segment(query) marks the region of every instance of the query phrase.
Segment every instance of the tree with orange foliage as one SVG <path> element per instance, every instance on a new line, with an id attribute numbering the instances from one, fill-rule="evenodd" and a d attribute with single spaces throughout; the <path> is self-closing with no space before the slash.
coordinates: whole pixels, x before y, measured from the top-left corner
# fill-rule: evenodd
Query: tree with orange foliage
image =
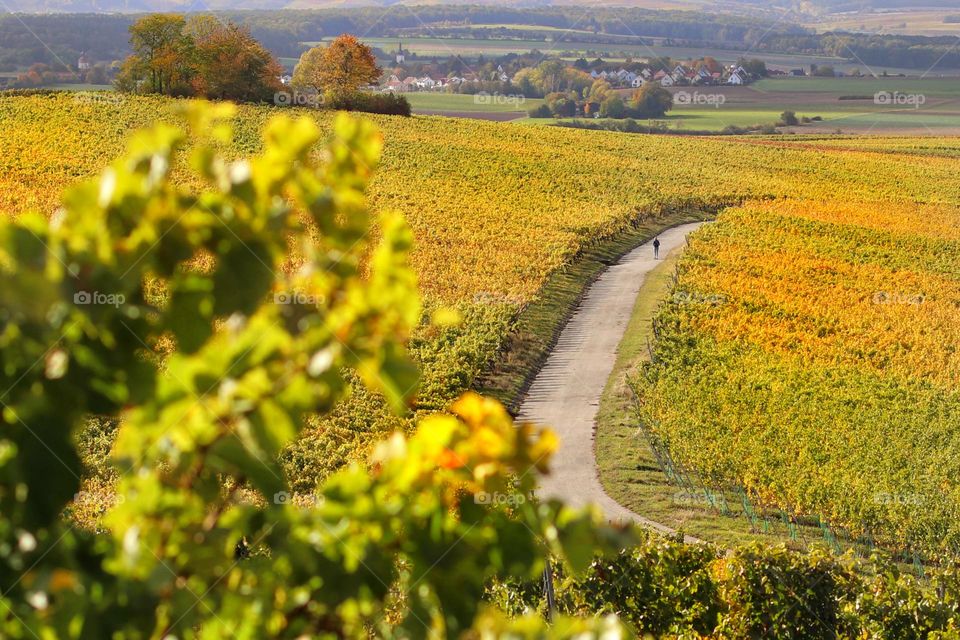
<path id="1" fill-rule="evenodd" d="M 242 101 L 268 101 L 274 93 L 282 89 L 280 80 L 283 70 L 276 58 L 259 42 L 251 36 L 248 28 L 231 23 L 225 23 L 212 16 L 195 16 L 188 21 L 186 30 L 194 42 L 194 63 L 196 74 L 192 84 L 197 95 L 218 99 L 230 99 Z"/>
<path id="2" fill-rule="evenodd" d="M 332 41 L 329 46 L 313 48 L 302 55 L 294 73 L 294 83 L 300 86 L 313 88 L 331 97 L 340 97 L 355 93 L 363 86 L 377 81 L 383 71 L 377 66 L 375 57 L 370 47 L 362 43 L 353 35 L 343 34 Z"/>
<path id="3" fill-rule="evenodd" d="M 126 59 L 115 83 L 117 89 L 124 92 L 193 96 L 245 102 L 266 101 L 281 88 L 282 67 L 273 55 L 251 35 L 248 29 L 210 15 L 193 16 L 188 20 L 181 14 L 152 14 L 138 20 L 130 27 L 132 55 Z"/>

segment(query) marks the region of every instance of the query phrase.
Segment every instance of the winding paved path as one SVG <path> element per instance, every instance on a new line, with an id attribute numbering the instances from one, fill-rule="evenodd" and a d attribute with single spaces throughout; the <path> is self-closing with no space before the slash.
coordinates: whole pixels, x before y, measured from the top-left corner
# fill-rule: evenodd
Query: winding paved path
<path id="1" fill-rule="evenodd" d="M 589 287 L 583 300 L 562 332 L 555 347 L 534 380 L 520 408 L 519 419 L 552 427 L 560 438 L 560 447 L 552 461 L 550 475 L 542 478 L 539 493 L 542 497 L 558 497 L 572 506 L 581 507 L 589 503 L 598 504 L 610 521 L 621 522 L 632 521 L 664 533 L 673 534 L 672 529 L 636 514 L 617 503 L 605 493 L 598 477 L 594 456 L 594 440 L 595 423 L 601 395 L 615 363 L 616 353 L 630 319 L 639 290 L 647 275 L 659 262 L 655 260 L 651 241 L 633 250 L 609 268 Z M 684 244 L 686 236 L 703 223 L 692 223 L 674 227 L 660 234 L 660 255 L 664 256 Z"/>

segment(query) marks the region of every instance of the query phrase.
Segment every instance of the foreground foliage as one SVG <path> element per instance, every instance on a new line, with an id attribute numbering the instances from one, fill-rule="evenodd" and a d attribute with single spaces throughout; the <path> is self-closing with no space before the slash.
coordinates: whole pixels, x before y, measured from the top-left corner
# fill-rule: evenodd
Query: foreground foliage
<path id="1" fill-rule="evenodd" d="M 637 632 L 667 638 L 895 638 L 899 640 L 960 638 L 960 581 L 955 564 L 935 573 L 925 584 L 881 556 L 857 561 L 850 557 L 839 558 L 822 549 L 802 554 L 779 548 L 748 546 L 725 554 L 717 550 L 652 537 L 641 544 L 612 556 L 597 557 L 582 576 L 567 576 L 561 568 L 555 571 L 556 610 L 573 616 L 615 615 Z M 490 597 L 505 610 L 518 613 L 530 610 L 548 611 L 541 584 L 513 580 L 495 584 Z"/>
<path id="2" fill-rule="evenodd" d="M 93 181 L 70 191 L 53 222 L 34 214 L 0 224 L 0 341 L 4 425 L 0 449 L 0 635 L 6 638 L 336 637 L 457 635 L 476 625 L 484 634 L 498 634 L 515 625 L 527 634 L 544 633 L 542 620 L 509 621 L 479 611 L 485 581 L 495 575 L 537 576 L 546 553 L 560 554 L 582 569 L 594 548 L 618 548 L 636 538 L 631 533 L 597 527 L 591 515 L 523 500 L 512 513 L 486 506 L 475 495 L 528 495 L 555 445 L 552 434 L 513 424 L 500 405 L 475 395 L 464 396 L 447 415 L 433 415 L 409 440 L 399 433 L 377 448 L 370 472 L 354 464 L 307 495 L 291 498 L 277 455 L 301 431 L 305 412 L 327 412 L 348 392 L 347 370 L 400 410 L 418 380 L 403 347 L 420 315 L 414 275 L 406 262 L 411 233 L 398 217 L 381 214 L 375 241 L 363 191 L 379 156 L 379 139 L 368 124 L 338 119 L 321 167 L 310 154 L 321 133 L 310 120 L 276 119 L 267 126 L 263 153 L 247 161 L 225 162 L 211 146 L 229 141 L 228 107 L 189 109 L 193 136 L 212 139 L 195 146 L 187 161 L 201 189 L 180 187 L 169 179 L 188 135 L 166 124 L 134 136 L 129 152 Z M 120 479 L 99 534 L 74 527 L 62 512 L 80 488 L 80 462 L 73 439 L 90 413 L 120 419 L 111 461 Z M 618 633 L 615 620 L 561 622 L 559 634 Z M 299 261 L 284 269 L 292 246 Z"/>
<path id="3" fill-rule="evenodd" d="M 283 69 L 274 55 L 252 36 L 247 28 L 211 15 L 197 15 L 187 18 L 179 14 L 150 14 L 139 19 L 130 26 L 130 47 L 133 53 L 125 59 L 115 81 L 117 90 L 132 93 L 152 93 L 257 102 L 269 100 L 282 88 L 279 78 Z"/>

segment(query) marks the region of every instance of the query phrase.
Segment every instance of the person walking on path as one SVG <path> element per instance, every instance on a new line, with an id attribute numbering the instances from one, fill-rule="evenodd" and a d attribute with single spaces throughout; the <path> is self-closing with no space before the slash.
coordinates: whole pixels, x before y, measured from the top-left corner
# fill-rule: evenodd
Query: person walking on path
<path id="1" fill-rule="evenodd" d="M 658 237 L 656 237 L 653 242 L 654 255 L 655 259 L 659 259 L 659 254 L 660 242 Z"/>

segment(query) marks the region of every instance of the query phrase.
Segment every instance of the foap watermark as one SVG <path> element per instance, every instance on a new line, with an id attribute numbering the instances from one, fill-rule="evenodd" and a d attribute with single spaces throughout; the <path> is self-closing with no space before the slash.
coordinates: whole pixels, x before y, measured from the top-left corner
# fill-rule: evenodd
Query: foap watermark
<path id="1" fill-rule="evenodd" d="M 524 504 L 527 500 L 526 496 L 518 493 L 483 492 L 479 492 L 474 495 L 474 503 L 481 505 L 518 506 Z"/>
<path id="2" fill-rule="evenodd" d="M 483 291 L 474 294 L 473 302 L 477 304 L 492 305 L 500 304 L 515 305 L 522 305 L 524 301 L 520 296 Z"/>
<path id="3" fill-rule="evenodd" d="M 925 294 L 909 294 L 894 292 L 877 291 L 872 295 L 872 303 L 879 305 L 920 305 L 924 303 L 926 299 Z"/>
<path id="4" fill-rule="evenodd" d="M 82 104 L 86 105 L 91 104 L 95 105 L 97 104 L 120 105 L 124 100 L 123 95 L 118 92 L 110 91 L 79 91 L 74 94 L 73 99 L 76 104 Z"/>
<path id="5" fill-rule="evenodd" d="M 897 91 L 890 92 L 886 91 L 880 91 L 874 94 L 874 104 L 884 106 L 895 106 L 912 107 L 918 110 L 926 101 L 926 95 L 917 93 L 905 93 Z"/>
<path id="6" fill-rule="evenodd" d="M 526 101 L 526 97 L 521 94 L 506 94 L 496 93 L 480 92 L 474 95 L 474 104 L 479 105 L 507 105 L 518 106 L 523 105 Z"/>
<path id="7" fill-rule="evenodd" d="M 702 305 L 717 306 L 722 304 L 726 301 L 725 297 L 719 294 L 708 294 L 697 292 L 675 291 L 672 298 L 675 303 L 686 305 Z"/>
<path id="8" fill-rule="evenodd" d="M 705 508 L 711 506 L 711 502 L 705 494 L 697 492 L 693 492 L 681 490 L 674 493 L 672 497 L 672 502 L 674 505 L 692 508 Z"/>
<path id="9" fill-rule="evenodd" d="M 123 503 L 127 500 L 123 494 L 115 493 L 103 493 L 87 491 L 79 491 L 73 495 L 73 503 L 80 504 L 94 503 L 101 504 L 109 508 Z"/>
<path id="10" fill-rule="evenodd" d="M 280 106 L 319 107 L 323 105 L 323 96 L 319 93 L 291 91 L 279 91 L 274 94 L 273 101 L 275 105 Z"/>
<path id="11" fill-rule="evenodd" d="M 690 92 L 688 91 L 678 91 L 673 96 L 673 101 L 675 105 L 692 106 L 710 106 L 717 108 L 726 103 L 726 96 L 721 93 L 704 93 L 697 91 Z"/>
<path id="12" fill-rule="evenodd" d="M 308 294 L 297 291 L 292 291 L 288 292 L 278 292 L 274 294 L 274 303 L 282 305 L 291 305 L 318 306 L 324 303 L 325 299 L 324 296 Z"/>
<path id="13" fill-rule="evenodd" d="M 311 494 L 292 493 L 285 491 L 279 491 L 273 495 L 273 504 L 278 505 L 290 505 L 305 508 L 310 508 L 319 506 L 324 503 L 324 497 L 319 495 Z"/>
<path id="14" fill-rule="evenodd" d="M 125 304 L 125 296 L 122 294 L 117 294 L 105 293 L 97 291 L 79 291 L 74 294 L 73 298 L 74 304 L 86 306 L 112 306 L 117 308 Z"/>
<path id="15" fill-rule="evenodd" d="M 924 496 L 916 493 L 891 493 L 879 492 L 874 494 L 873 499 L 874 503 L 880 505 L 903 505 L 918 506 L 925 502 Z"/>

